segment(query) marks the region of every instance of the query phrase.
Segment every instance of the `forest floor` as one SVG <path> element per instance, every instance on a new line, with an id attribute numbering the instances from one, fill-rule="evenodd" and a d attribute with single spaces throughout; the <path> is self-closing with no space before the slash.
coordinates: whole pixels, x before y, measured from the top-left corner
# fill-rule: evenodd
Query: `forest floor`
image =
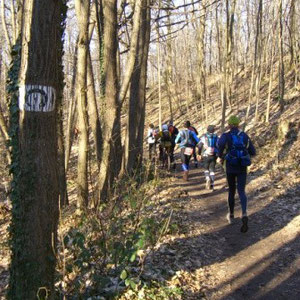
<path id="1" fill-rule="evenodd" d="M 172 223 L 176 223 L 179 230 L 178 234 L 166 236 L 164 242 L 157 246 L 156 252 L 146 259 L 146 272 L 152 273 L 153 279 L 168 280 L 169 284 L 181 287 L 183 291 L 182 299 L 300 299 L 300 197 L 300 185 L 298 184 L 283 193 L 281 187 L 268 180 L 266 176 L 253 172 L 249 174 L 247 188 L 249 199 L 249 230 L 246 234 L 240 232 L 241 218 L 240 204 L 236 202 L 235 222 L 229 226 L 226 219 L 227 207 L 227 192 L 222 167 L 218 168 L 215 190 L 209 191 L 205 189 L 204 175 L 202 169 L 191 169 L 189 182 L 184 182 L 181 178 L 179 168 L 175 175 L 170 179 L 169 190 L 174 195 L 174 190 L 183 191 L 185 196 L 172 198 L 167 201 L 174 210 Z"/>
<path id="2" fill-rule="evenodd" d="M 192 161 L 189 182 L 182 181 L 179 160 L 176 170 L 162 179 L 159 191 L 152 196 L 153 213 L 164 219 L 171 215 L 170 230 L 151 251 L 146 251 L 142 276 L 143 281 L 163 283 L 166 288 L 179 288 L 183 294 L 150 299 L 226 299 L 230 300 L 247 299 L 300 299 L 300 181 L 299 158 L 300 152 L 299 131 L 294 131 L 294 135 L 277 147 L 276 140 L 270 141 L 260 149 L 249 170 L 247 187 L 249 222 L 249 232 L 240 233 L 241 215 L 239 201 L 236 200 L 235 223 L 230 225 L 226 221 L 227 205 L 227 195 L 225 175 L 221 167 L 217 167 L 215 191 L 211 192 L 205 189 L 203 168 L 194 168 Z M 5 292 L 8 282 L 9 251 L 7 230 L 10 218 L 10 207 L 2 202 L 0 206 L 0 299 L 5 299 Z M 118 299 L 135 299 L 129 290 Z"/>
<path id="3" fill-rule="evenodd" d="M 241 212 L 238 196 L 236 196 L 235 222 L 229 225 L 226 219 L 227 209 L 227 195 L 225 173 L 219 165 L 216 177 L 216 189 L 212 192 L 205 189 L 203 168 L 191 168 L 189 182 L 183 182 L 178 161 L 176 172 L 172 173 L 166 188 L 162 195 L 155 195 L 161 208 L 167 205 L 173 210 L 171 225 L 177 224 L 178 232 L 167 235 L 161 243 L 156 246 L 156 251 L 146 259 L 145 272 L 153 280 L 166 281 L 169 286 L 181 287 L 183 293 L 180 299 L 226 299 L 230 300 L 247 299 L 300 299 L 300 134 L 300 108 L 299 93 L 291 89 L 287 102 L 287 108 L 283 114 L 278 111 L 278 103 L 273 102 L 273 114 L 270 124 L 254 121 L 253 110 L 246 129 L 255 144 L 258 154 L 249 170 L 247 188 L 248 201 L 249 231 L 245 233 L 240 233 L 241 221 Z M 208 124 L 215 124 L 219 129 L 220 121 L 217 115 L 200 124 L 197 112 L 175 116 L 175 125 L 180 127 L 187 118 L 195 125 L 199 132 L 204 133 Z M 283 140 L 278 139 L 278 129 L 285 120 L 291 125 Z M 147 115 L 152 117 L 149 122 L 156 124 L 157 107 L 152 105 Z M 246 107 L 239 108 L 239 115 L 243 117 L 246 112 Z M 259 111 L 264 111 L 264 103 Z M 166 115 L 164 121 L 169 120 Z M 169 111 L 167 107 L 163 111 Z"/>
<path id="4" fill-rule="evenodd" d="M 166 287 L 177 287 L 182 291 L 182 295 L 172 296 L 168 299 L 290 299 L 300 299 L 300 180 L 299 171 L 292 171 L 285 176 L 278 177 L 275 171 L 259 168 L 259 157 L 257 166 L 250 169 L 248 177 L 247 193 L 249 198 L 249 229 L 248 233 L 240 233 L 241 217 L 239 201 L 236 201 L 235 223 L 229 225 L 226 220 L 227 206 L 227 194 L 225 177 L 221 166 L 217 167 L 215 191 L 209 191 L 205 189 L 203 168 L 193 168 L 193 161 L 188 182 L 182 181 L 179 160 L 176 171 L 171 173 L 163 181 L 165 186 L 153 199 L 154 203 L 165 212 L 172 212 L 170 225 L 178 229 L 164 236 L 161 240 L 147 256 L 144 262 L 143 280 L 164 282 Z M 0 229 L 1 233 L 0 262 L 0 299 L 4 299 L 4 294 L 8 281 L 8 274 L 9 254 L 7 246 L 7 230 L 9 219 L 9 211 L 1 205 Z M 120 299 L 133 299 L 128 292 Z"/>
<path id="5" fill-rule="evenodd" d="M 260 123 L 254 124 L 252 118 L 247 132 L 253 137 L 258 154 L 249 170 L 247 190 L 248 199 L 249 229 L 248 233 L 241 233 L 240 205 L 237 198 L 234 224 L 229 225 L 226 220 L 227 206 L 227 194 L 225 177 L 222 169 L 219 165 L 216 177 L 216 188 L 213 192 L 205 190 L 203 168 L 192 168 L 189 182 L 182 181 L 179 160 L 177 170 L 163 179 L 158 192 L 152 195 L 151 211 L 162 219 L 170 217 L 170 230 L 159 241 L 152 251 L 145 251 L 146 256 L 141 277 L 146 282 L 163 282 L 166 287 L 175 287 L 181 290 L 183 294 L 151 299 L 226 299 L 230 300 L 249 299 L 300 299 L 300 137 L 299 133 L 300 123 L 300 93 L 296 96 L 291 95 L 284 114 L 280 114 L 273 108 L 274 112 L 270 124 Z M 8 229 L 10 218 L 10 207 L 6 202 L 5 197 L 0 197 L 0 299 L 4 299 L 9 277 L 8 270 L 9 262 Z M 279 122 L 289 120 L 291 126 L 283 141 L 277 140 L 277 130 Z M 129 289 L 120 299 L 134 299 Z M 177 125 L 182 124 L 187 115 L 183 115 L 177 118 Z M 212 118 L 211 123 L 218 125 L 219 118 Z M 147 114 L 153 116 L 157 114 L 155 109 Z M 206 126 L 202 125 L 199 129 L 203 133 Z M 197 119 L 191 119 L 193 124 L 197 124 Z M 138 299 L 149 299 L 142 296 Z"/>

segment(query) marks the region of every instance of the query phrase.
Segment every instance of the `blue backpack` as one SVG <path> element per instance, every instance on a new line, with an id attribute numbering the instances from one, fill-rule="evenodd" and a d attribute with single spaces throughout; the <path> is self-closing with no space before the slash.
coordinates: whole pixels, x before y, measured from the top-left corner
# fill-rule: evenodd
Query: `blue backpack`
<path id="1" fill-rule="evenodd" d="M 205 141 L 203 149 L 204 150 L 203 153 L 205 155 L 216 155 L 218 153 L 217 144 L 217 140 L 218 138 L 216 134 L 205 134 Z"/>
<path id="2" fill-rule="evenodd" d="M 231 147 L 225 157 L 225 158 L 230 165 L 235 166 L 241 166 L 245 167 L 251 165 L 251 161 L 250 156 L 248 152 L 247 147 L 245 144 L 245 135 L 241 132 L 240 131 L 236 134 L 231 133 L 232 144 Z"/>

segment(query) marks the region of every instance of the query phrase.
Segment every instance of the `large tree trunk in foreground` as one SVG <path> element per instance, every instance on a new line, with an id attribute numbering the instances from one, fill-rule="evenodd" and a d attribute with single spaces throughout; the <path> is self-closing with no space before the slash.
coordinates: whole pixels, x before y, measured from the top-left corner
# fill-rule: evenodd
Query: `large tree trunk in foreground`
<path id="1" fill-rule="evenodd" d="M 54 275 L 56 259 L 56 242 L 58 215 L 58 194 L 57 145 L 57 126 L 56 122 L 57 112 L 57 95 L 61 95 L 61 85 L 58 81 L 61 70 L 61 32 L 60 28 L 63 4 L 57 0 L 29 0 L 24 2 L 24 7 L 21 62 L 19 81 L 19 112 L 15 93 L 12 98 L 11 107 L 11 117 L 13 176 L 11 199 L 13 204 L 12 214 L 11 239 L 12 260 L 10 270 L 10 284 L 8 298 L 13 300 L 36 299 L 46 299 L 54 299 Z"/>

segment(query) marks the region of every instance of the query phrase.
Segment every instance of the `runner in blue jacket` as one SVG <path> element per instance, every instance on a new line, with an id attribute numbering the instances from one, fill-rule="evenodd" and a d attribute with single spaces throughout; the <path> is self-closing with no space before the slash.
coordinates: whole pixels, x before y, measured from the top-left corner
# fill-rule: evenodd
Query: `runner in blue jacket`
<path id="1" fill-rule="evenodd" d="M 225 167 L 227 180 L 229 188 L 228 203 L 229 211 L 227 215 L 227 221 L 231 224 L 234 218 L 235 194 L 237 188 L 242 209 L 242 223 L 241 232 L 247 232 L 248 228 L 247 201 L 245 190 L 247 175 L 247 165 L 251 164 L 250 157 L 256 155 L 256 151 L 250 139 L 247 134 L 239 130 L 238 126 L 240 122 L 239 118 L 235 116 L 231 116 L 228 121 L 228 123 L 230 130 L 227 132 L 222 134 L 218 142 L 218 155 L 222 164 L 225 159 Z"/>
<path id="2" fill-rule="evenodd" d="M 200 141 L 200 140 L 194 132 L 188 129 L 190 125 L 188 121 L 184 124 L 185 129 L 181 130 L 177 136 L 175 142 L 177 144 L 179 143 L 182 164 L 183 174 L 183 178 L 186 182 L 188 180 L 189 164 L 191 157 L 193 154 L 195 145 L 197 145 Z"/>

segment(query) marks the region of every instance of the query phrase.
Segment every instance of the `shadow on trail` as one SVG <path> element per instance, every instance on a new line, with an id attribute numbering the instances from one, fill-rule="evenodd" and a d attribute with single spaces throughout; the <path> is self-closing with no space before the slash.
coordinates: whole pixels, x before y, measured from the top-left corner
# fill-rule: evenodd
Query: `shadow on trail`
<path id="1" fill-rule="evenodd" d="M 194 221 L 205 225 L 209 223 L 213 225 L 215 223 L 215 228 L 210 226 L 210 230 L 195 236 L 184 238 L 178 238 L 169 243 L 161 245 L 159 249 L 145 260 L 150 260 L 148 266 L 153 267 L 157 261 L 162 261 L 164 264 L 158 267 L 165 274 L 166 269 L 170 269 L 174 271 L 182 271 L 193 272 L 202 267 L 222 263 L 226 260 L 234 258 L 237 255 L 248 257 L 254 257 L 254 261 L 250 263 L 250 268 L 255 268 L 255 265 L 265 264 L 269 259 L 275 259 L 261 271 L 249 270 L 244 272 L 254 272 L 253 278 L 240 284 L 241 287 L 233 290 L 229 298 L 221 298 L 224 299 L 244 299 L 242 295 L 248 289 L 256 295 L 250 299 L 275 299 L 271 296 L 279 289 L 290 294 L 288 299 L 296 299 L 296 295 L 299 295 L 299 289 L 295 289 L 300 278 L 295 275 L 300 273 L 298 269 L 293 276 L 293 282 L 289 283 L 289 279 L 285 279 L 278 285 L 273 287 L 269 283 L 275 282 L 277 277 L 284 273 L 284 269 L 285 265 L 292 265 L 300 254 L 300 239 L 295 239 L 289 242 L 281 241 L 277 241 L 281 246 L 274 250 L 277 240 L 273 243 L 269 242 L 274 236 L 299 215 L 300 211 L 299 201 L 294 197 L 295 189 L 290 189 L 283 195 L 274 199 L 273 201 L 249 216 L 249 231 L 245 234 L 240 233 L 240 227 L 241 223 L 239 219 L 232 225 L 228 225 L 224 219 L 226 202 L 224 206 L 218 202 L 211 206 L 211 215 L 203 214 L 203 210 L 182 213 Z M 263 295 L 256 294 L 258 282 L 262 282 L 261 287 L 270 285 L 270 288 Z M 227 283 L 232 284 L 239 279 L 243 279 L 244 273 L 238 273 L 237 278 L 233 278 Z M 256 256 L 259 256 L 260 249 L 265 253 L 260 260 L 256 261 Z M 290 283 L 292 287 L 287 292 L 286 290 Z M 171 276 L 164 276 L 165 279 L 170 279 Z M 298 187 L 296 192 L 300 192 L 300 187 Z M 268 294 L 272 298 L 266 298 Z M 192 217 L 198 215 L 197 219 Z M 283 237 L 281 231 L 279 236 Z M 253 253 L 253 250 L 258 251 Z M 196 294 L 194 299 L 197 299 Z"/>
<path id="2" fill-rule="evenodd" d="M 299 249 L 300 245 L 300 241 L 297 237 L 292 240 L 273 252 L 259 260 L 246 269 L 244 271 L 214 287 L 213 291 L 219 291 L 227 285 L 230 285 L 231 291 L 225 295 L 221 295 L 218 299 L 222 300 L 231 299 L 277 299 L 285 299 L 294 300 L 299 299 L 300 293 L 299 287 L 300 285 L 300 267 L 299 252 L 295 251 L 287 254 L 287 250 L 292 249 Z M 196 299 L 200 299 L 202 294 L 202 293 L 192 295 Z"/>

